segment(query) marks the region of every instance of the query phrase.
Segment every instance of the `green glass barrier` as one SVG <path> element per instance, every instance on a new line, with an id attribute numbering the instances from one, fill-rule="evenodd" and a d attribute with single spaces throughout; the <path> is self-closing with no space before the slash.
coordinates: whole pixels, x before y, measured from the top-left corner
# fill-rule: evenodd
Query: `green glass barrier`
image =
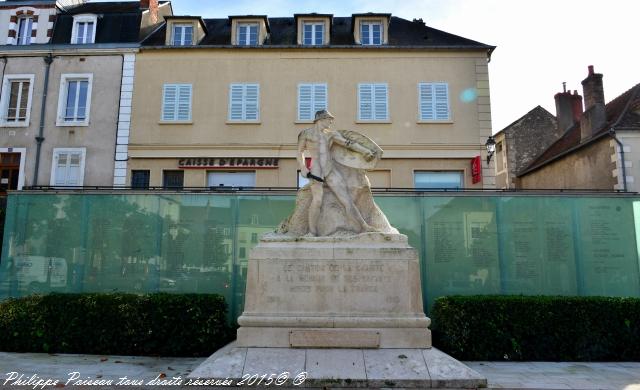
<path id="1" fill-rule="evenodd" d="M 0 272 L 0 299 L 49 292 L 127 292 L 220 293 L 227 299 L 232 320 L 242 313 L 248 257 L 261 235 L 274 229 L 294 209 L 295 195 L 199 194 L 127 194 L 71 194 L 13 193 L 8 196 Z M 640 196 L 518 196 L 472 195 L 461 193 L 444 196 L 432 194 L 378 195 L 376 201 L 394 226 L 409 237 L 409 243 L 419 252 L 425 309 L 429 308 L 438 296 L 457 294 L 518 294 L 640 296 L 639 232 L 640 228 Z"/>

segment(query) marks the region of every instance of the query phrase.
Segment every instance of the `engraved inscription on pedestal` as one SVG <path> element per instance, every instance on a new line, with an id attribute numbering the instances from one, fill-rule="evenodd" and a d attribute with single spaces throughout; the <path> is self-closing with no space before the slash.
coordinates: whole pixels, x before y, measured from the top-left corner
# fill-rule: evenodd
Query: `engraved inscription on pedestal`
<path id="1" fill-rule="evenodd" d="M 342 239 L 332 238 L 293 239 L 289 242 L 263 241 L 251 252 L 244 312 L 239 319 L 238 341 L 240 345 L 262 347 L 297 347 L 374 348 L 378 345 L 383 348 L 430 347 L 429 319 L 424 315 L 420 285 L 419 265 L 416 251 L 408 245 L 406 236 L 377 233 L 367 233 L 356 238 Z M 371 338 L 373 334 L 379 335 L 379 342 Z"/>
<path id="2" fill-rule="evenodd" d="M 380 344 L 380 332 L 364 330 L 294 330 L 290 332 L 289 340 L 291 348 L 379 348 Z"/>

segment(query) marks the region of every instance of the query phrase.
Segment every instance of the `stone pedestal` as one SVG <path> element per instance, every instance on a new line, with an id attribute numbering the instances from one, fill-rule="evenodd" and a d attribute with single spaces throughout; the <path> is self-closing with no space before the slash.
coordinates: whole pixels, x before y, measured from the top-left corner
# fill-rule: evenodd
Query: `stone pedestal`
<path id="1" fill-rule="evenodd" d="M 289 238 L 278 235 L 264 237 L 250 255 L 244 313 L 238 319 L 237 347 L 324 348 L 431 348 L 431 336 L 428 326 L 430 322 L 423 312 L 419 265 L 416 251 L 408 245 L 406 236 L 399 234 L 365 233 L 359 235 L 344 237 L 303 237 Z"/>

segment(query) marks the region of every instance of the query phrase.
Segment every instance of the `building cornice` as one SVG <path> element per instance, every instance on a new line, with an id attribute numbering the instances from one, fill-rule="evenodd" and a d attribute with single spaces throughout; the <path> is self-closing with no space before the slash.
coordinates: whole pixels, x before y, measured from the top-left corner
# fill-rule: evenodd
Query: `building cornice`
<path id="1" fill-rule="evenodd" d="M 307 51 L 316 50 L 349 50 L 376 51 L 486 51 L 490 54 L 495 47 L 491 46 L 479 46 L 475 47 L 454 45 L 450 46 L 409 46 L 387 45 L 380 46 L 364 45 L 338 45 L 316 46 L 312 47 L 301 45 L 263 45 L 249 46 L 227 45 L 207 45 L 185 46 L 145 46 L 141 47 L 141 51 L 164 50 L 227 50 L 231 49 L 236 50 L 255 50 L 259 51 L 270 50 L 303 50 Z"/>
<path id="2" fill-rule="evenodd" d="M 11 45 L 6 45 L 0 46 L 0 56 L 13 57 L 33 57 L 45 55 L 77 55 L 81 56 L 102 55 L 130 53 L 135 53 L 139 52 L 140 44 L 117 44 L 75 45 L 31 45 L 27 46 Z"/>
<path id="3" fill-rule="evenodd" d="M 180 145 L 174 145 L 130 144 L 128 149 L 130 158 L 140 158 L 171 159 L 189 157 L 250 157 L 261 158 L 274 157 L 295 159 L 297 154 L 297 144 L 267 145 L 251 144 Z M 482 145 L 457 144 L 445 145 L 426 145 L 382 145 L 385 159 L 428 158 L 456 159 L 465 158 L 473 158 L 481 153 Z"/>

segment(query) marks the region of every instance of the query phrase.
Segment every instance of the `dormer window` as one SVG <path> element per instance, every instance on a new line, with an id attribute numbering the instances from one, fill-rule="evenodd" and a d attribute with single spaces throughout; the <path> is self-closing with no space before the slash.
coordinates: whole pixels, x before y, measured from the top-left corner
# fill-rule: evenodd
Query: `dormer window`
<path id="1" fill-rule="evenodd" d="M 352 30 L 354 34 L 354 40 L 356 44 L 367 46 L 378 46 L 388 44 L 388 39 L 389 27 L 391 19 L 391 14 L 364 13 L 366 14 L 356 14 L 352 15 Z"/>
<path id="2" fill-rule="evenodd" d="M 177 46 L 193 46 L 198 44 L 207 34 L 207 30 L 203 20 L 199 17 L 189 16 L 179 16 L 173 15 L 164 17 L 167 22 L 165 42 L 166 45 Z"/>
<path id="3" fill-rule="evenodd" d="M 23 17 L 18 19 L 18 25 L 17 38 L 16 45 L 29 45 L 31 42 L 33 21 L 33 17 Z"/>
<path id="4" fill-rule="evenodd" d="M 189 46 L 193 45 L 193 24 L 174 24 L 173 26 L 172 45 L 177 46 Z"/>
<path id="5" fill-rule="evenodd" d="M 256 23 L 238 23 L 237 28 L 237 45 L 244 46 L 252 46 L 258 44 L 258 37 L 259 25 Z"/>
<path id="6" fill-rule="evenodd" d="M 97 21 L 97 17 L 94 15 L 75 15 L 74 18 L 74 22 L 72 32 L 72 37 L 71 44 L 91 44 L 95 43 L 95 38 Z"/>
<path id="7" fill-rule="evenodd" d="M 361 44 L 366 45 L 381 45 L 383 41 L 383 26 L 381 22 L 363 21 L 360 25 L 360 36 Z"/>
<path id="8" fill-rule="evenodd" d="M 316 23 L 308 22 L 304 22 L 303 25 L 303 41 L 302 39 L 304 45 L 322 45 L 324 42 L 324 23 L 320 22 L 314 22 Z"/>
<path id="9" fill-rule="evenodd" d="M 229 16 L 231 23 L 231 44 L 239 46 L 259 46 L 264 44 L 268 37 L 270 32 L 269 22 L 267 17 L 263 15 L 245 15 L 241 16 Z"/>
<path id="10" fill-rule="evenodd" d="M 295 14 L 294 16 L 297 33 L 297 39 L 296 41 L 298 45 L 309 46 L 328 45 L 330 44 L 331 26 L 333 15 L 329 14 L 323 14 L 312 13 L 308 14 Z"/>

